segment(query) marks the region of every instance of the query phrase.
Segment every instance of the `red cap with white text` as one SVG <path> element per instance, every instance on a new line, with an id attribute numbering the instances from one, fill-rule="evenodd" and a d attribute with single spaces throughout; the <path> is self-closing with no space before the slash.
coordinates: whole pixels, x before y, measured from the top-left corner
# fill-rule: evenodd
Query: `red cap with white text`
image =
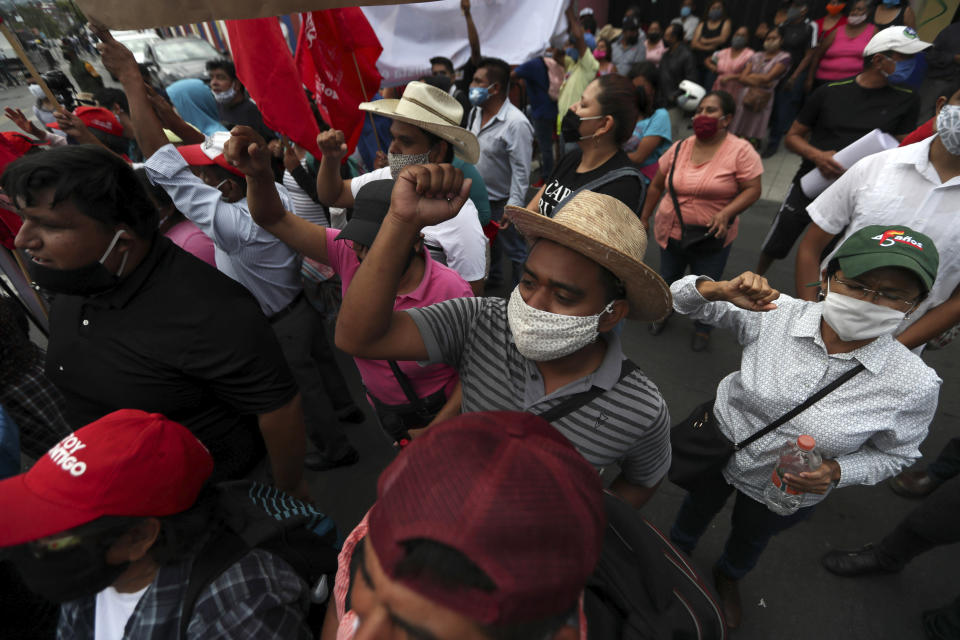
<path id="1" fill-rule="evenodd" d="M 213 459 L 208 451 L 187 428 L 159 414 L 127 409 L 114 412 L 76 431 L 62 440 L 35 463 L 29 471 L 0 482 L 0 501 L 4 512 L 0 522 L 0 547 L 13 546 L 74 528 L 105 516 L 128 516 L 159 517 L 179 513 L 191 507 L 213 470 Z"/>

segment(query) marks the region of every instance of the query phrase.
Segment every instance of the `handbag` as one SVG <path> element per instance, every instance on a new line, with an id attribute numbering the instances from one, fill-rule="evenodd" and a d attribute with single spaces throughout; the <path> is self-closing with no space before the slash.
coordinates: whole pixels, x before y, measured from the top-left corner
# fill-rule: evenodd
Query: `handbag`
<path id="1" fill-rule="evenodd" d="M 720 431 L 715 417 L 712 412 L 713 400 L 698 406 L 687 419 L 672 428 L 670 436 L 672 451 L 672 461 L 668 476 L 671 482 L 690 491 L 716 478 L 731 456 L 795 417 L 865 369 L 864 364 L 858 364 L 812 395 L 807 400 L 739 443 L 733 443 Z"/>
<path id="2" fill-rule="evenodd" d="M 761 89 L 757 87 L 749 87 L 745 93 L 742 102 L 742 107 L 753 112 L 762 112 L 768 105 L 773 95 L 772 91 Z"/>
<path id="3" fill-rule="evenodd" d="M 677 145 L 674 160 L 671 166 L 668 179 L 668 190 L 674 205 L 675 212 L 681 227 L 681 238 L 679 242 L 679 249 L 684 252 L 699 254 L 706 254 L 715 253 L 723 249 L 723 238 L 719 238 L 711 233 L 708 226 L 700 225 L 686 225 L 683 220 L 679 203 L 674 186 L 674 174 L 682 146 L 686 140 L 681 140 Z"/>

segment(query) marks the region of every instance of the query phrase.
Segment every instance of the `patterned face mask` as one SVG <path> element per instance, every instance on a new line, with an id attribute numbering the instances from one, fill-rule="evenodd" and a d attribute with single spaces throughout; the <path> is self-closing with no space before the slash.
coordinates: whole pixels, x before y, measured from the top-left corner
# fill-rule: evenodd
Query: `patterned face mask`
<path id="1" fill-rule="evenodd" d="M 936 125 L 936 130 L 942 143 L 949 153 L 956 156 L 960 156 L 960 105 L 944 105 L 941 110 L 937 118 Z"/>
<path id="2" fill-rule="evenodd" d="M 425 164 L 429 163 L 429 153 L 415 154 L 396 154 L 388 152 L 388 158 L 390 169 L 392 179 L 396 180 L 398 175 L 403 168 L 407 166 Z"/>
<path id="3" fill-rule="evenodd" d="M 570 316 L 543 311 L 530 306 L 523 300 L 518 287 L 512 292 L 507 309 L 508 323 L 517 348 L 521 355 L 535 362 L 551 361 L 573 353 L 595 341 L 599 335 L 598 326 L 601 316 L 612 312 L 614 302 L 610 302 L 600 314 L 588 316 Z"/>

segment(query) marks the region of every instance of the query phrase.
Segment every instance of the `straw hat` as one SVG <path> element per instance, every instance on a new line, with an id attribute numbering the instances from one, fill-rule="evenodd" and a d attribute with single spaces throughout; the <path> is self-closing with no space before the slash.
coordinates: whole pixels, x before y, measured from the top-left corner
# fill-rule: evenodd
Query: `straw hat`
<path id="1" fill-rule="evenodd" d="M 656 321 L 665 317 L 672 308 L 672 297 L 668 286 L 660 276 L 643 262 L 647 241 L 647 233 L 634 212 L 616 198 L 588 191 L 582 191 L 565 202 L 550 218 L 539 213 L 515 206 L 506 206 L 505 214 L 530 243 L 539 238 L 545 238 L 584 255 L 607 269 L 623 282 L 630 308 L 629 318 L 644 321 Z"/>
<path id="2" fill-rule="evenodd" d="M 419 81 L 409 83 L 400 99 L 384 99 L 372 102 L 360 103 L 359 109 L 414 125 L 443 139 L 453 145 L 456 155 L 471 164 L 476 163 L 479 157 L 479 145 L 475 135 L 459 125 L 463 116 L 463 108 L 457 99 L 440 89 Z"/>

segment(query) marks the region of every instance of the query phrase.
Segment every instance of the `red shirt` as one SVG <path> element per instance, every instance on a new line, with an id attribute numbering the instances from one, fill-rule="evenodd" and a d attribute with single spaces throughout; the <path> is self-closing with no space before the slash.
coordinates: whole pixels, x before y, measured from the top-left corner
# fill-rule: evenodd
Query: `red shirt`
<path id="1" fill-rule="evenodd" d="M 900 144 L 901 147 L 918 142 L 920 142 L 934 135 L 935 134 L 934 127 L 936 118 L 935 116 L 918 127 L 905 138 Z"/>

